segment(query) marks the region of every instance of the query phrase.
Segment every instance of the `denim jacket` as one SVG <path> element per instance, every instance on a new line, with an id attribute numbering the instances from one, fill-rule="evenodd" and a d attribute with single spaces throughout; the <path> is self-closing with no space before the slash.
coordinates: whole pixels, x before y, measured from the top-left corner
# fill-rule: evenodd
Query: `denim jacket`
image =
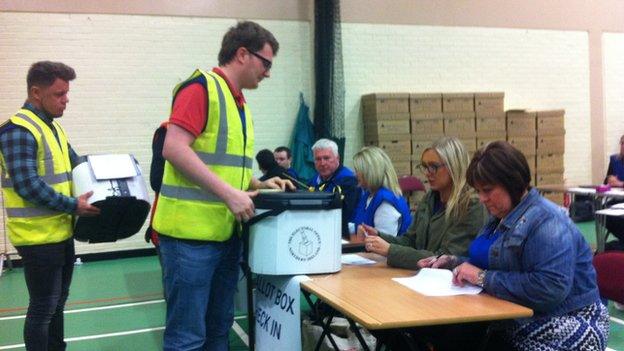
<path id="1" fill-rule="evenodd" d="M 538 194 L 537 190 L 531 189 L 515 208 L 501 222 L 496 218 L 492 218 L 481 232 L 492 232 L 492 227 L 498 225 L 499 237 L 491 246 L 489 252 L 489 269 L 486 273 L 484 281 L 484 289 L 488 294 L 534 309 L 534 318 L 560 316 L 599 301 L 599 295 L 596 280 L 596 274 L 592 264 L 592 253 L 588 244 L 577 228 L 565 213 L 558 207 Z"/>

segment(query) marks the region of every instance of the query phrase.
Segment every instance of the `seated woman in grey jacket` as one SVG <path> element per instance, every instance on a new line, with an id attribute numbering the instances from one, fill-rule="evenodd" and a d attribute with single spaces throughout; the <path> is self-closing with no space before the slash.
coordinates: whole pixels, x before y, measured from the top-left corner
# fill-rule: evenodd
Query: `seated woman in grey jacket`
<path id="1" fill-rule="evenodd" d="M 411 225 L 404 236 L 397 237 L 379 232 L 374 228 L 365 224 L 358 226 L 358 237 L 364 238 L 366 250 L 387 257 L 387 261 L 390 266 L 412 269 L 418 269 L 417 263 L 420 259 L 433 255 L 466 255 L 469 245 L 485 222 L 487 213 L 467 184 L 465 176 L 468 164 L 468 155 L 463 145 L 458 139 L 450 137 L 442 137 L 435 142 L 422 153 L 420 168 L 429 182 L 430 189 L 419 204 Z"/>

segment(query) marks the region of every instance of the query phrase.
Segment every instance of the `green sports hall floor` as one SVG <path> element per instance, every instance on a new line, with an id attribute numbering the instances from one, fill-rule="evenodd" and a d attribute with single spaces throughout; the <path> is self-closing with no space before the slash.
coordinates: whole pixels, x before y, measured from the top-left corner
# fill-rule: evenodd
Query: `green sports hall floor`
<path id="1" fill-rule="evenodd" d="M 66 340 L 68 344 L 68 350 L 133 350 L 133 351 L 162 349 L 162 337 L 164 325 L 165 307 L 161 294 L 160 268 L 156 256 L 147 257 L 88 262 L 76 267 L 65 317 Z M 4 272 L 0 278 L 0 350 L 24 350 L 22 338 L 22 329 L 28 297 L 21 268 Z M 611 322 L 611 329 L 608 347 L 612 350 L 624 350 L 624 312 L 615 310 L 610 302 Z M 247 321 L 244 315 L 239 314 L 230 333 L 231 350 L 247 350 Z M 579 224 L 581 230 L 591 244 L 595 242 L 593 221 Z"/>

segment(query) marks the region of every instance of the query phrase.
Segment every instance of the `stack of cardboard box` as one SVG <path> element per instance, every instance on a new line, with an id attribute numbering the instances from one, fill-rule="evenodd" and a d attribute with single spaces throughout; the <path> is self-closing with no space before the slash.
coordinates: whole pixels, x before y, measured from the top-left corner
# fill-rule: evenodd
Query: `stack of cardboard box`
<path id="1" fill-rule="evenodd" d="M 475 101 L 475 93 L 443 93 L 444 135 L 455 137 L 461 140 L 469 154 L 472 154 L 476 149 Z"/>
<path id="2" fill-rule="evenodd" d="M 461 140 L 470 155 L 494 140 L 506 140 L 526 156 L 531 173 L 532 185 L 563 185 L 563 162 L 565 131 L 564 126 L 564 110 L 533 111 L 527 110 L 514 110 L 504 111 L 504 92 L 487 92 L 482 93 L 405 93 L 369 94 L 362 97 L 365 145 L 375 145 L 384 149 L 391 159 L 399 176 L 413 174 L 428 186 L 425 175 L 418 168 L 423 151 L 441 136 L 453 136 Z M 557 196 L 549 196 L 552 201 L 562 204 L 563 199 Z"/>
<path id="3" fill-rule="evenodd" d="M 536 146 L 536 180 L 535 184 L 538 186 L 549 185 L 562 185 L 564 181 L 563 173 L 564 169 L 565 134 L 564 119 L 565 111 L 561 109 L 557 110 L 536 111 L 536 127 L 537 131 Z M 563 194 L 560 193 L 556 194 L 548 194 L 546 197 L 556 203 L 563 204 Z"/>
<path id="4" fill-rule="evenodd" d="M 374 145 L 383 149 L 388 155 L 392 161 L 398 176 L 411 174 L 410 151 L 411 153 L 410 128 L 409 93 L 390 93 L 384 94 L 376 93 L 362 96 L 362 105 L 364 128 L 364 133 L 365 145 Z"/>
<path id="5" fill-rule="evenodd" d="M 444 135 L 444 118 L 442 107 L 442 93 L 428 93 L 426 94 L 410 94 L 410 101 L 411 134 L 412 146 L 411 152 L 412 170 L 412 174 L 421 180 L 426 183 L 426 179 L 417 166 L 420 165 L 420 158 L 425 149 L 429 147 L 433 141 Z"/>
<path id="6" fill-rule="evenodd" d="M 475 93 L 475 100 L 476 124 L 476 149 L 482 148 L 490 142 L 497 140 L 506 140 L 506 122 L 504 108 L 504 93 L 499 92 L 495 93 Z"/>
<path id="7" fill-rule="evenodd" d="M 535 185 L 536 171 L 536 166 L 535 162 L 536 156 L 536 138 L 537 134 L 536 125 L 536 114 L 534 111 L 520 110 L 509 110 L 506 114 L 507 118 L 506 122 L 507 128 L 507 141 L 525 155 L 531 172 L 532 185 Z"/>

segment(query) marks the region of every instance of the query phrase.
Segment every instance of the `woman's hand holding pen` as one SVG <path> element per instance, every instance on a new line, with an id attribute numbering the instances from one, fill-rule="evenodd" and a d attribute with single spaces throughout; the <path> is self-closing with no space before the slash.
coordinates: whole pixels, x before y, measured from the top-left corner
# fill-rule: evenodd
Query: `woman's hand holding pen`
<path id="1" fill-rule="evenodd" d="M 358 230 L 357 232 L 358 238 L 363 238 L 364 240 L 366 250 L 383 256 L 387 256 L 389 251 L 390 244 L 377 235 L 380 233 L 373 227 L 369 226 L 365 224 L 358 225 Z"/>
<path id="2" fill-rule="evenodd" d="M 358 225 L 357 230 L 357 238 L 361 240 L 363 240 L 367 237 L 372 236 L 378 236 L 378 232 L 375 228 L 368 225 L 362 223 L 362 224 Z"/>

